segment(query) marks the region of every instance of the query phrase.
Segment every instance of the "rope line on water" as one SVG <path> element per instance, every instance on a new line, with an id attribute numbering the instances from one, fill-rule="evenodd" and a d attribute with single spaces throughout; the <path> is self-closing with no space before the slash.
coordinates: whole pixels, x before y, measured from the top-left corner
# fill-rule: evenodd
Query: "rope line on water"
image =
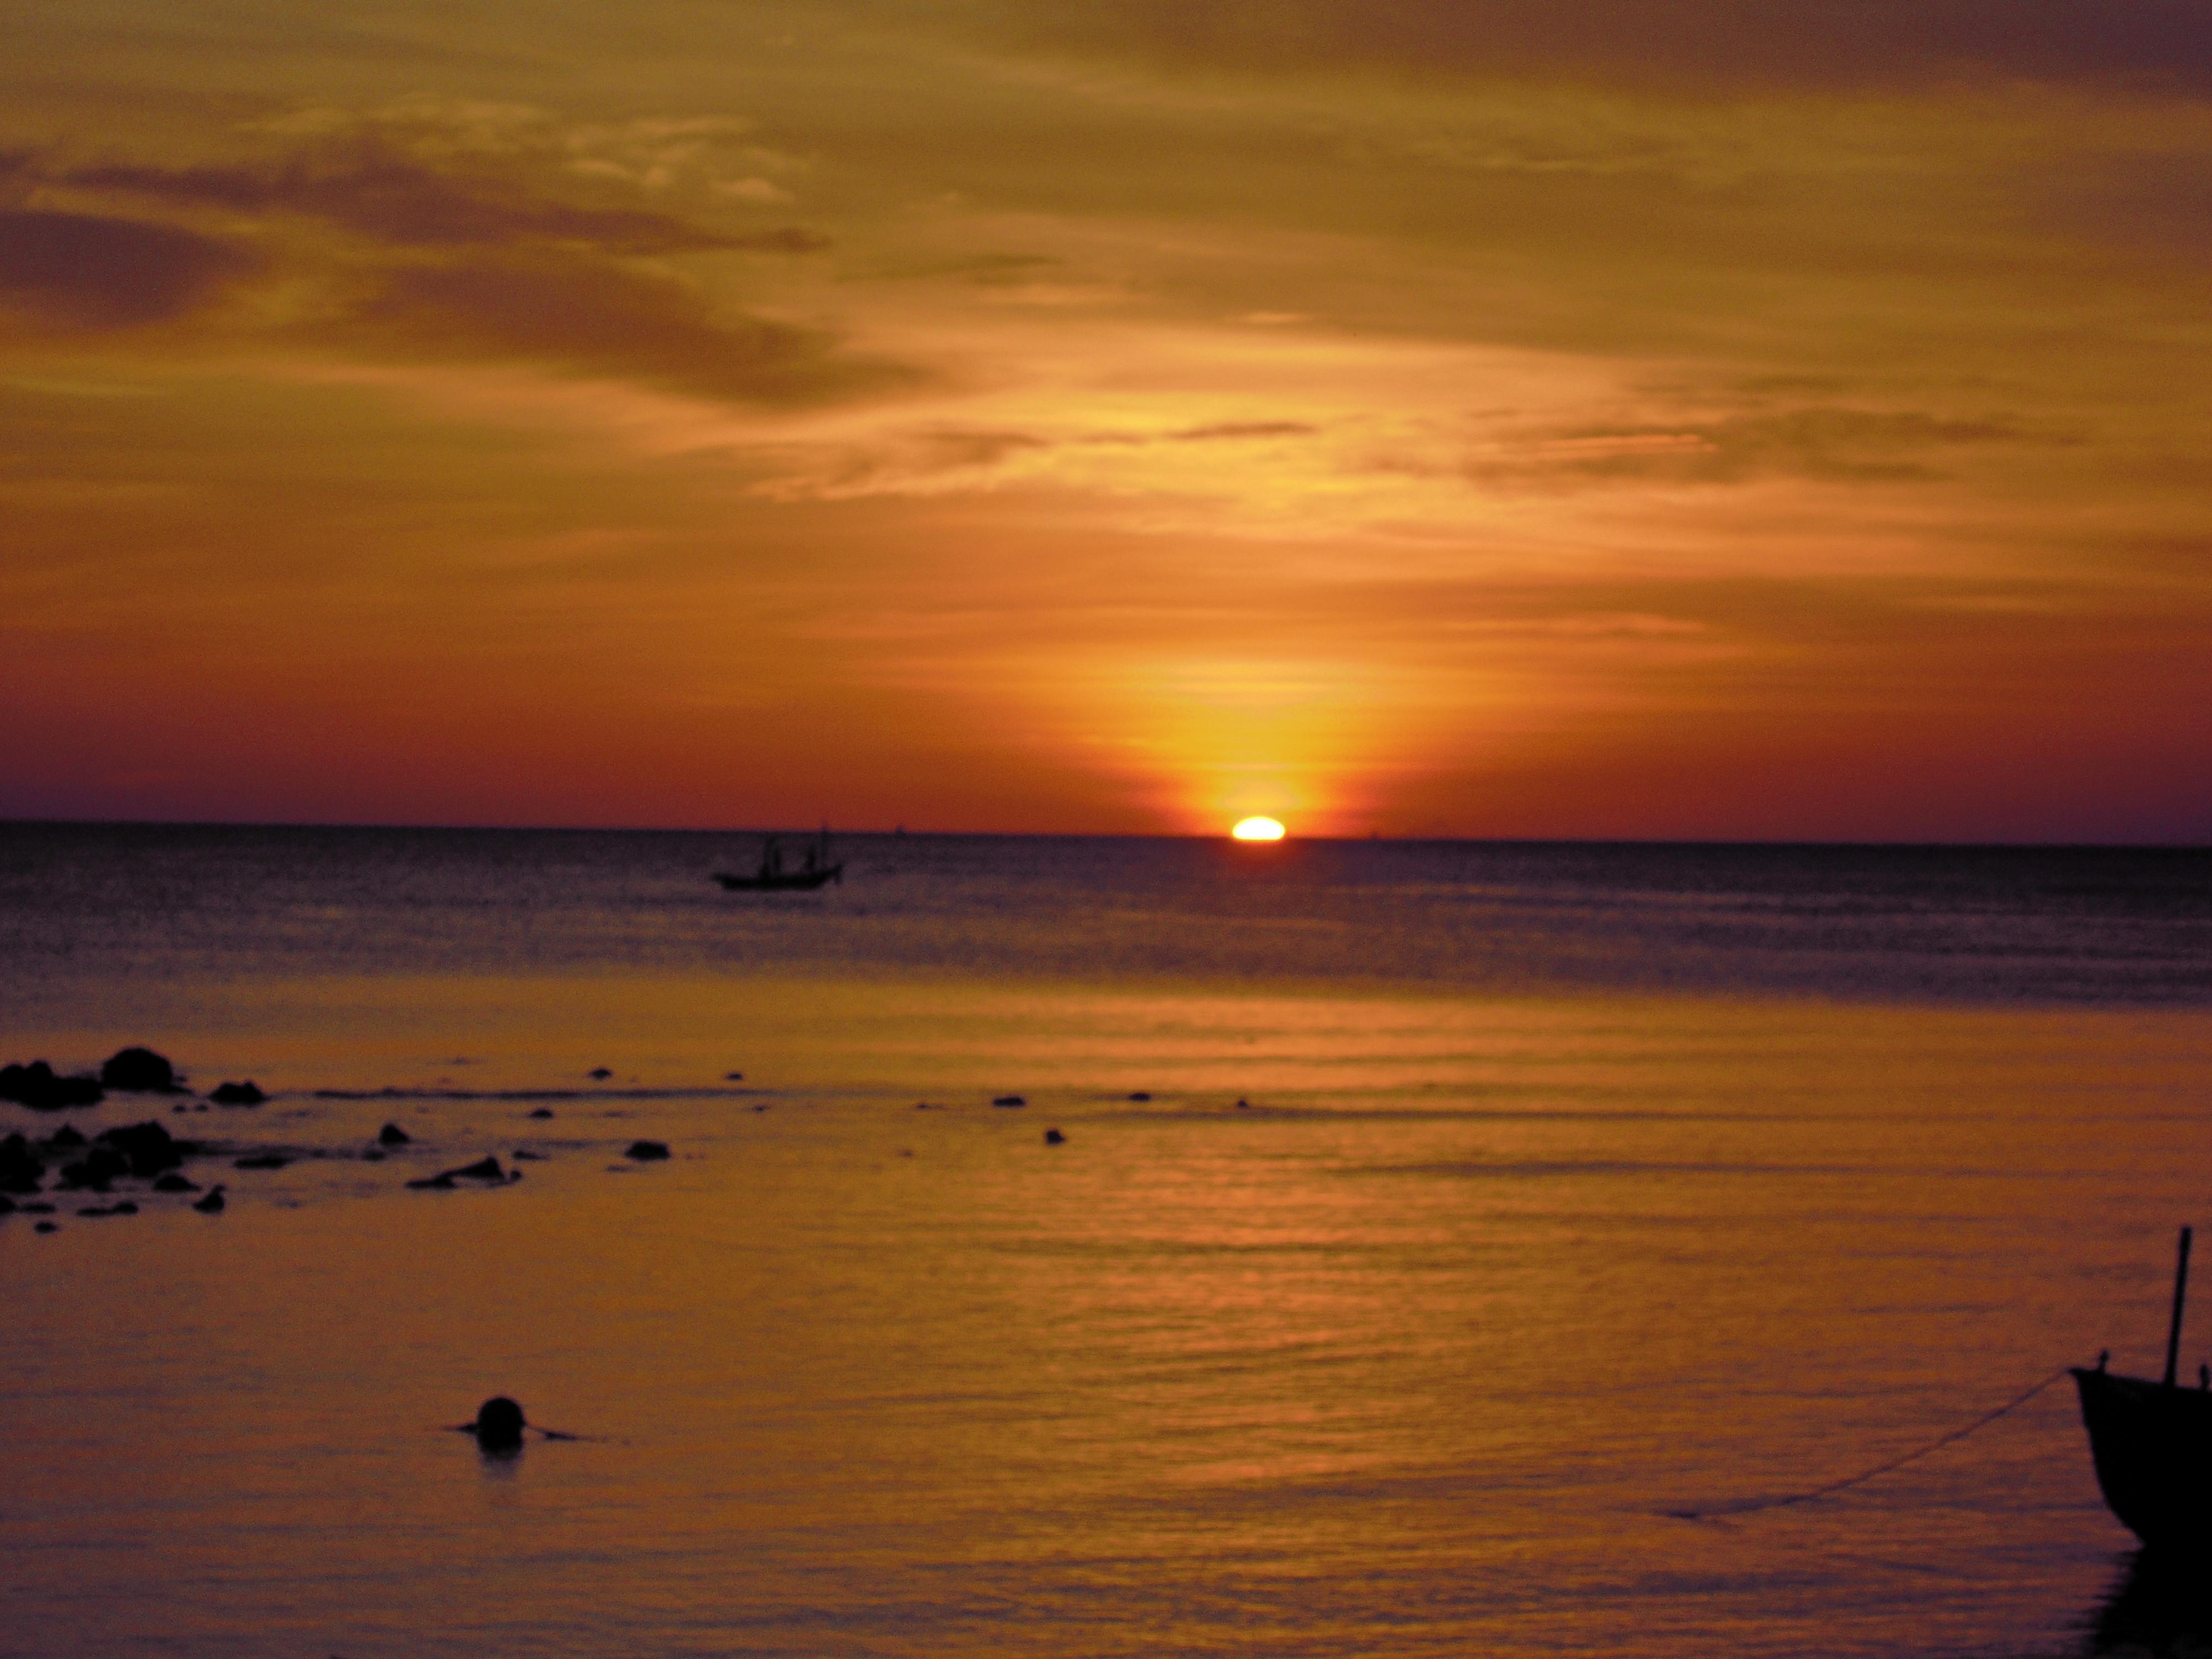
<path id="1" fill-rule="evenodd" d="M 2022 1392 L 1981 1416 L 1913 1449 L 1865 1470 L 1809 1490 L 1768 1498 L 1739 1500 L 1695 1508 L 1670 1509 L 1660 1512 L 1672 1518 L 1696 1521 L 1718 1516 L 1753 1513 L 1804 1503 L 1850 1488 L 1903 1467 L 1971 1435 L 2027 1403 L 2069 1374 L 2071 1367 L 2061 1366 Z"/>

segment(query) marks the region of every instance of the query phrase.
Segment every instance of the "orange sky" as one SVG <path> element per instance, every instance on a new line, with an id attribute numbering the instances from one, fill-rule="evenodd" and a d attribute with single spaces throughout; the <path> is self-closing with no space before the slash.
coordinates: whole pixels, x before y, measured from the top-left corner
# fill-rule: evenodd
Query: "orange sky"
<path id="1" fill-rule="evenodd" d="M 1986 5 L 1598 0 L 1585 7 L 1419 0 L 647 0 L 623 8 L 100 0 L 25 15 L 0 64 L 0 816 L 1182 831 L 1268 811 L 1306 833 L 2212 841 L 2212 34 L 2197 6 L 2020 0 L 1996 28 Z"/>

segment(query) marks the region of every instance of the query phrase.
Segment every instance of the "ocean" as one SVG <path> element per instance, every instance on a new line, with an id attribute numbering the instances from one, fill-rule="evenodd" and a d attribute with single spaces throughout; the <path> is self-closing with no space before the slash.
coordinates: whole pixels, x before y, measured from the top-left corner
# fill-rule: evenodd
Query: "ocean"
<path id="1" fill-rule="evenodd" d="M 817 895 L 725 893 L 710 877 L 758 860 L 758 835 L 10 824 L 0 824 L 0 1059 L 88 1071 L 127 1044 L 173 1059 L 192 1090 L 49 1113 L 0 1103 L 0 1135 L 159 1121 L 204 1146 L 185 1173 L 228 1188 L 219 1216 L 134 1182 L 0 1217 L 0 1653 L 21 1656 L 1151 1655 L 2063 1655 L 2191 1650 L 2212 1639 L 2200 1592 L 2166 1583 L 2103 1508 L 2064 1377 L 1965 1437 L 1831 1495 L 1778 1504 L 1923 1448 L 2078 1363 L 2154 1376 L 2162 1359 L 2176 1228 L 2212 1218 L 2212 858 L 2202 851 L 838 836 L 845 879 Z M 494 1456 L 452 1429 L 496 1393 L 574 1437 Z M 520 1181 L 407 1185 L 489 1155 Z M 2212 1313 L 2185 1331 L 2185 1373 L 2212 1354 Z M 210 1105 L 216 1083 L 252 1079 L 264 1104 Z"/>

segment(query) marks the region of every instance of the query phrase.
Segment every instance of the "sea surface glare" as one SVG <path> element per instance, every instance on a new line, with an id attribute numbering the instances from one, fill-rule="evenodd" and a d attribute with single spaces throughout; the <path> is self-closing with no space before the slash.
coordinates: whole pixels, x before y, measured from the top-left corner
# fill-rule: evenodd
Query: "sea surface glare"
<path id="1" fill-rule="evenodd" d="M 161 1121 L 225 1149 L 188 1171 L 229 1188 L 220 1217 L 139 1190 L 136 1216 L 0 1215 L 0 1654 L 385 1658 L 538 1656 L 2028 1656 L 2156 1651 L 2191 1628 L 2100 1504 L 2069 1384 L 1909 1466 L 1826 1499 L 1691 1522 L 1668 1512 L 1800 1492 L 1911 1450 L 2072 1362 L 2157 1374 L 2178 1225 L 2212 1224 L 2212 855 L 2195 852 L 1638 847 L 848 836 L 846 880 L 817 896 L 723 893 L 709 877 L 757 860 L 757 836 L 0 825 L 0 1058 L 85 1069 L 131 1042 L 171 1056 L 200 1091 L 250 1077 L 273 1097 L 252 1109 L 126 1095 L 66 1114 L 0 1106 L 0 1134 Z M 492 1458 L 449 1429 L 495 1393 L 579 1438 Z M 432 1191 L 404 1184 L 490 1153 L 525 1179 Z M 2184 1332 L 2183 1375 L 2212 1353 L 2212 1305 Z M 410 1142 L 364 1157 L 387 1121 Z"/>

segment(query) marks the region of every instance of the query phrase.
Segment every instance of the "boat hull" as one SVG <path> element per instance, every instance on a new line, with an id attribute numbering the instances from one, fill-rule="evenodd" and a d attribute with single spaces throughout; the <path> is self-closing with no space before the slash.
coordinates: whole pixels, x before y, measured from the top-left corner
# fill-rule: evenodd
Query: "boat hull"
<path id="1" fill-rule="evenodd" d="M 834 881 L 841 884 L 843 865 L 840 864 L 813 871 L 770 876 L 745 876 L 723 873 L 714 878 L 726 891 L 814 891 Z"/>
<path id="2" fill-rule="evenodd" d="M 2079 1367 L 2073 1370 L 2100 1491 L 2112 1513 L 2147 1546 L 2163 1552 L 2212 1552 L 2212 1394 Z"/>

